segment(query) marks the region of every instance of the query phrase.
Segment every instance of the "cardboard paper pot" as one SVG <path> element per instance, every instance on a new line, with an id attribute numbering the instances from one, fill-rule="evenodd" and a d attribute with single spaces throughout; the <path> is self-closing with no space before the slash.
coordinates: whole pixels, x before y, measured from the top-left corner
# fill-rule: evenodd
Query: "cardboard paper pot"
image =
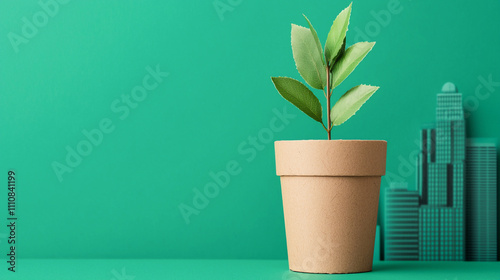
<path id="1" fill-rule="evenodd" d="M 306 141 L 275 141 L 276 163 L 277 175 L 281 177 L 281 181 L 289 266 L 291 271 L 314 273 L 354 273 L 372 271 L 372 266 L 381 176 L 385 175 L 387 141 L 338 140 L 310 140 Z"/>

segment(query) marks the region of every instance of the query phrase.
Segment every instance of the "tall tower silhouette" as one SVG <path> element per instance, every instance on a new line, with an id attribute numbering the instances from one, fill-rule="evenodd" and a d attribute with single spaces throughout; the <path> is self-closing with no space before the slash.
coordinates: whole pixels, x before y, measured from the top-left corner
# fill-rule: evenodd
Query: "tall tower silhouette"
<path id="1" fill-rule="evenodd" d="M 493 140 L 473 138 L 468 140 L 467 146 L 466 175 L 466 216 L 467 220 L 466 227 L 466 260 L 477 261 L 497 261 L 497 153 L 496 146 Z"/>
<path id="2" fill-rule="evenodd" d="M 385 191 L 385 219 L 384 260 L 419 260 L 419 200 L 419 193 L 416 191 L 409 191 L 406 184 L 398 184 L 392 183 L 390 188 Z"/>
<path id="3" fill-rule="evenodd" d="M 422 152 L 419 157 L 418 184 L 420 194 L 419 225 L 419 260 L 447 260 L 451 261 L 464 260 L 465 240 L 464 215 L 465 146 L 465 126 L 462 102 L 462 95 L 452 83 L 447 83 L 442 87 L 442 92 L 437 95 L 436 128 L 426 128 L 421 131 Z"/>
<path id="4" fill-rule="evenodd" d="M 453 83 L 446 83 L 442 88 L 442 92 L 437 94 L 436 123 L 424 127 L 420 132 L 421 150 L 417 159 L 417 191 L 408 190 L 406 184 L 402 187 L 395 184 L 385 191 L 385 200 L 384 255 L 386 260 L 459 261 L 463 260 L 484 261 L 496 261 L 498 251 L 497 232 L 497 155 L 496 140 L 476 138 L 465 139 L 465 123 L 461 95 Z"/>

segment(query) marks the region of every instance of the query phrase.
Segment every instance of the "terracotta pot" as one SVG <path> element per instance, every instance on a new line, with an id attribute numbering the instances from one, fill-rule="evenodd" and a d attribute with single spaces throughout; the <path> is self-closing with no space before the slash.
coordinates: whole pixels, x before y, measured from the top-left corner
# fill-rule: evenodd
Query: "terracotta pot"
<path id="1" fill-rule="evenodd" d="M 281 182 L 286 233 L 289 267 L 293 271 L 315 273 L 354 273 L 372 271 L 372 266 L 381 176 L 385 174 L 387 141 L 337 140 L 309 140 L 307 141 L 275 141 L 276 163 L 277 175 L 281 177 Z"/>

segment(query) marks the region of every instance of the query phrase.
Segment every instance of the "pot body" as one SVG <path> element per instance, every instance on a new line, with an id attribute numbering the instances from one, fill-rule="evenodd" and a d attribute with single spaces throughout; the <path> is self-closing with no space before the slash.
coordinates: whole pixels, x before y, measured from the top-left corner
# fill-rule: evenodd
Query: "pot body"
<path id="1" fill-rule="evenodd" d="M 309 140 L 307 141 L 279 141 L 275 143 L 277 175 L 281 176 L 281 182 L 289 264 L 289 270 L 312 273 L 351 273 L 372 271 L 372 266 L 381 176 L 385 174 L 387 141 L 335 140 Z"/>

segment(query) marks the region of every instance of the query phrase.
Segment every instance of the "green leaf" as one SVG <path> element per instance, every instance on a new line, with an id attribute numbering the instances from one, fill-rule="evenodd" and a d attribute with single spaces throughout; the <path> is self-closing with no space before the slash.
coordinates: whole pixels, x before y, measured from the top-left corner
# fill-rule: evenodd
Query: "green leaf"
<path id="1" fill-rule="evenodd" d="M 332 88 L 336 87 L 350 75 L 357 66 L 371 50 L 375 44 L 375 42 L 360 42 L 355 44 L 348 48 L 345 52 L 337 61 L 333 66 L 332 75 Z"/>
<path id="2" fill-rule="evenodd" d="M 292 24 L 291 40 L 293 55 L 296 65 L 298 71 L 305 81 L 312 87 L 318 89 L 323 89 L 326 85 L 326 69 L 321 58 L 321 54 L 318 50 L 312 33 L 310 29 L 298 25 Z"/>
<path id="3" fill-rule="evenodd" d="M 318 122 L 322 123 L 322 108 L 320 103 L 318 99 L 305 85 L 298 81 L 294 79 L 286 77 L 271 77 L 273 82 L 280 95 L 306 114 Z"/>
<path id="4" fill-rule="evenodd" d="M 331 111 L 331 120 L 333 125 L 337 126 L 343 123 L 356 113 L 359 109 L 380 87 L 375 86 L 365 85 L 359 85 L 352 88 L 343 95 L 336 103 L 333 107 Z"/>
<path id="5" fill-rule="evenodd" d="M 324 59 L 323 53 L 323 49 L 320 41 L 316 31 L 315 30 L 312 25 L 308 18 L 303 14 L 304 17 L 308 23 L 309 27 L 310 30 L 313 36 L 318 50 L 322 59 L 324 67 L 325 66 L 326 66 Z"/>
<path id="6" fill-rule="evenodd" d="M 327 61 L 330 66 L 337 55 L 343 44 L 344 38 L 345 38 L 348 27 L 351 11 L 352 3 L 346 8 L 340 12 L 334 21 L 327 38 L 325 46 L 325 56 Z"/>
<path id="7" fill-rule="evenodd" d="M 336 62 L 344 55 L 345 51 L 346 41 L 346 37 L 345 37 L 342 45 L 339 51 L 336 56 L 333 60 L 331 64 L 329 65 L 335 65 Z"/>

